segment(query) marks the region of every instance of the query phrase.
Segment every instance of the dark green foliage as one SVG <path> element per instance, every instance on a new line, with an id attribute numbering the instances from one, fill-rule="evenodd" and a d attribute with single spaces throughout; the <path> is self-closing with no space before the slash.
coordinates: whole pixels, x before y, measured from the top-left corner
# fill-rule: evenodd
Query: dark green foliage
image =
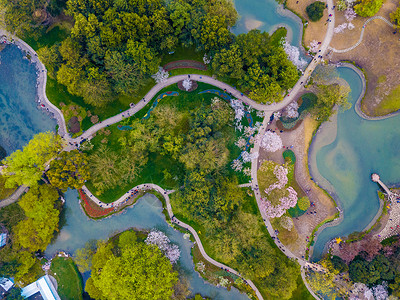
<path id="1" fill-rule="evenodd" d="M 335 270 L 336 270 L 340 273 L 342 273 L 348 270 L 348 266 L 347 265 L 341 258 L 337 256 L 333 256 L 331 259 L 332 264 Z"/>
<path id="2" fill-rule="evenodd" d="M 392 281 L 395 277 L 395 269 L 393 265 L 383 254 L 379 254 L 370 262 L 364 259 L 360 256 L 357 256 L 354 260 L 350 262 L 349 267 L 349 275 L 351 280 L 355 282 L 359 282 L 364 283 L 368 285 L 373 285 L 381 283 L 381 281 Z"/>
<path id="3" fill-rule="evenodd" d="M 283 157 L 285 160 L 286 161 L 288 160 L 292 165 L 295 164 L 296 160 L 296 157 L 293 151 L 288 149 L 283 152 Z"/>
<path id="4" fill-rule="evenodd" d="M 323 12 L 325 8 L 326 3 L 319 1 L 317 1 L 307 6 L 306 10 L 307 14 L 311 21 L 315 22 L 321 19 L 323 15 Z"/>
<path id="5" fill-rule="evenodd" d="M 399 240 L 399 236 L 395 235 L 393 236 L 392 236 L 381 241 L 382 246 L 390 246 L 395 243 Z"/>
<path id="6" fill-rule="evenodd" d="M 18 287 L 14 286 L 6 295 L 6 300 L 24 300 L 25 298 L 21 295 L 22 289 Z"/>
<path id="7" fill-rule="evenodd" d="M 292 87 L 298 78 L 298 72 L 295 66 L 289 60 L 281 45 L 277 41 L 277 37 L 271 38 L 268 33 L 257 30 L 252 30 L 245 34 L 241 34 L 236 38 L 235 42 L 228 47 L 215 54 L 213 61 L 212 66 L 216 73 L 221 76 L 236 79 L 240 89 L 249 92 L 249 97 L 258 102 L 275 101 L 279 101 L 283 99 L 282 92 Z"/>

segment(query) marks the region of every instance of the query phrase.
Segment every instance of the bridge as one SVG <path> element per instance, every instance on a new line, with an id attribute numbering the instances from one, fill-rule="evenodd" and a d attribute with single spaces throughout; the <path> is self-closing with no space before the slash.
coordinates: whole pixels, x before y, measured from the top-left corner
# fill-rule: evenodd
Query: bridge
<path id="1" fill-rule="evenodd" d="M 383 189 L 387 195 L 389 200 L 392 202 L 395 200 L 396 200 L 397 194 L 390 191 L 390 189 L 380 180 L 380 176 L 378 174 L 374 173 L 371 176 L 372 181 L 378 183 Z"/>

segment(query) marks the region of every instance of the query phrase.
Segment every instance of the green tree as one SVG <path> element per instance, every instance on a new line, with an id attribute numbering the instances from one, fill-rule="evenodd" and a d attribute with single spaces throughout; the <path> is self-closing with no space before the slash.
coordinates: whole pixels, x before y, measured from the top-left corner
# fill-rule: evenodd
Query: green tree
<path id="1" fill-rule="evenodd" d="M 173 288 L 178 279 L 178 274 L 172 269 L 172 265 L 169 261 L 155 245 L 148 245 L 143 242 L 135 241 L 131 234 L 124 238 L 125 232 L 119 238 L 120 242 L 115 252 L 113 252 L 111 243 L 101 245 L 93 257 L 92 271 L 91 276 L 87 283 L 86 289 L 91 297 L 98 299 L 170 299 L 173 293 Z"/>
<path id="2" fill-rule="evenodd" d="M 97 245 L 96 241 L 90 241 L 86 243 L 84 248 L 78 249 L 76 251 L 74 255 L 74 261 L 76 264 L 80 272 L 83 273 L 89 271 L 91 267 L 93 255 L 96 253 Z"/>
<path id="3" fill-rule="evenodd" d="M 38 49 L 37 53 L 41 61 L 46 67 L 49 76 L 54 79 L 56 78 L 56 73 L 58 69 L 58 66 L 61 64 L 62 60 L 61 56 L 58 49 L 60 45 L 56 44 L 50 47 L 46 46 L 39 49 Z"/>
<path id="4" fill-rule="evenodd" d="M 351 108 L 351 103 L 348 102 L 348 96 L 350 91 L 350 87 L 337 84 L 330 85 L 318 85 L 317 90 L 317 102 L 312 113 L 317 120 L 324 121 L 328 120 L 331 115 L 332 115 L 334 106 L 337 105 L 345 110 Z"/>
<path id="5" fill-rule="evenodd" d="M 400 28 L 400 6 L 398 6 L 396 10 L 390 14 L 391 21 L 394 23 L 396 28 Z"/>
<path id="6" fill-rule="evenodd" d="M 14 187 L 15 184 L 20 185 L 33 186 L 40 180 L 50 160 L 56 157 L 58 153 L 62 148 L 62 141 L 60 137 L 50 132 L 36 134 L 30 142 L 20 150 L 15 151 L 9 156 L 5 158 L 2 162 L 6 167 L 3 171 L 3 173 L 6 177 L 6 187 Z"/>
<path id="7" fill-rule="evenodd" d="M 357 2 L 359 3 L 354 6 L 354 10 L 356 13 L 362 17 L 370 17 L 375 15 L 379 10 L 383 4 L 383 0 L 360 0 Z"/>
<path id="8" fill-rule="evenodd" d="M 71 188 L 77 189 L 81 188 L 84 184 L 90 177 L 87 155 L 74 150 L 69 152 L 63 152 L 55 159 L 50 163 L 50 168 L 47 172 L 47 175 L 52 185 L 62 190 L 66 190 L 68 187 Z"/>
<path id="9" fill-rule="evenodd" d="M 318 21 L 322 18 L 324 10 L 325 10 L 325 3 L 320 1 L 315 1 L 306 7 L 306 11 L 308 16 L 312 22 L 314 22 Z"/>

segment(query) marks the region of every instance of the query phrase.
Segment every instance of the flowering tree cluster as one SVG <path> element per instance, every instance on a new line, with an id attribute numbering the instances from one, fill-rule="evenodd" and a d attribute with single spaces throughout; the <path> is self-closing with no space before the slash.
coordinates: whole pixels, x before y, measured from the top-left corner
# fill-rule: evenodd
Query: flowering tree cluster
<path id="1" fill-rule="evenodd" d="M 388 298 L 387 284 L 384 282 L 380 285 L 375 286 L 372 288 L 375 299 L 376 300 L 384 300 Z"/>
<path id="2" fill-rule="evenodd" d="M 344 24 L 341 24 L 334 28 L 334 33 L 340 33 L 345 32 L 343 31 L 347 28 L 348 24 L 346 23 L 342 23 Z"/>
<path id="3" fill-rule="evenodd" d="M 184 87 L 186 91 L 189 91 L 192 87 L 193 83 L 189 78 L 185 78 L 187 79 L 183 80 L 182 86 Z"/>
<path id="4" fill-rule="evenodd" d="M 295 206 L 297 202 L 297 192 L 290 186 L 286 188 L 287 196 L 283 197 L 279 199 L 279 204 L 275 207 L 270 201 L 265 199 L 261 199 L 261 209 L 263 209 L 268 217 L 271 218 L 281 217 L 286 211 L 288 209 Z M 278 181 L 272 184 L 267 188 L 266 187 L 265 192 L 268 196 L 272 190 L 277 189 L 283 189 L 287 185 L 288 181 L 288 176 L 287 178 L 288 169 L 282 166 L 276 165 L 273 172 L 276 177 Z"/>
<path id="5" fill-rule="evenodd" d="M 298 109 L 299 107 L 297 101 L 294 101 L 290 103 L 286 108 L 287 117 L 292 118 L 297 118 L 299 116 Z"/>
<path id="6" fill-rule="evenodd" d="M 274 183 L 264 190 L 267 195 L 273 190 L 276 189 L 282 189 L 288 183 L 288 179 L 287 175 L 288 173 L 288 169 L 282 166 L 279 165 L 275 166 L 275 167 L 273 172 L 276 177 L 278 180 L 278 181 Z"/>
<path id="7" fill-rule="evenodd" d="M 283 145 L 282 140 L 278 134 L 271 131 L 267 131 L 264 135 L 261 141 L 261 147 L 267 151 L 270 152 L 275 152 L 283 147 Z"/>
<path id="8" fill-rule="evenodd" d="M 169 76 L 169 73 L 163 69 L 163 68 L 159 66 L 158 71 L 156 74 L 152 75 L 152 77 L 156 82 L 157 83 L 161 83 L 166 81 Z"/>
<path id="9" fill-rule="evenodd" d="M 265 114 L 264 115 L 264 111 L 260 110 L 257 110 L 256 115 L 257 117 L 264 118 Z"/>
<path id="10" fill-rule="evenodd" d="M 309 49 L 310 51 L 315 53 L 319 50 L 319 46 L 318 41 L 314 40 L 310 42 Z"/>
<path id="11" fill-rule="evenodd" d="M 152 230 L 148 235 L 145 241 L 146 244 L 150 244 L 155 245 L 159 248 L 170 261 L 172 264 L 176 263 L 179 259 L 181 253 L 178 246 L 174 244 L 171 244 L 169 238 L 162 232 L 158 230 Z"/>
<path id="12" fill-rule="evenodd" d="M 241 160 L 240 159 L 236 159 L 232 161 L 231 167 L 234 171 L 238 172 L 242 171 L 243 167 L 243 164 Z"/>
<path id="13" fill-rule="evenodd" d="M 356 17 L 356 15 L 355 11 L 351 8 L 350 7 L 346 9 L 344 13 L 345 19 L 349 22 L 353 21 Z"/>
<path id="14" fill-rule="evenodd" d="M 304 68 L 307 64 L 307 62 L 303 59 L 302 59 L 300 55 L 300 51 L 298 47 L 291 45 L 285 40 L 283 44 L 284 48 L 285 51 L 290 61 L 300 70 Z"/>
<path id="15" fill-rule="evenodd" d="M 231 99 L 230 104 L 233 109 L 235 113 L 235 128 L 239 130 L 240 131 L 242 131 L 243 126 L 241 125 L 241 121 L 242 119 L 245 115 L 245 110 L 243 102 L 239 100 L 233 99 Z"/>

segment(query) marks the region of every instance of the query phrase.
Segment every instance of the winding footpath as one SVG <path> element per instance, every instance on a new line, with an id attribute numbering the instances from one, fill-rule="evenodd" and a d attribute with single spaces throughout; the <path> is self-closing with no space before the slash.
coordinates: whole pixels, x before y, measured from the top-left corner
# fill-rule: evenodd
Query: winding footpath
<path id="1" fill-rule="evenodd" d="M 159 186 L 155 184 L 151 183 L 145 183 L 137 186 L 133 188 L 124 195 L 117 200 L 111 203 L 105 203 L 96 198 L 87 188 L 86 186 L 83 186 L 82 189 L 87 195 L 93 201 L 102 207 L 117 207 L 125 202 L 132 192 L 140 190 L 144 191 L 155 190 L 164 197 L 166 204 L 167 211 L 171 222 L 187 230 L 191 233 L 195 240 L 204 259 L 216 266 L 240 277 L 253 289 L 258 299 L 262 300 L 263 298 L 261 294 L 258 289 L 252 281 L 243 277 L 240 273 L 233 269 L 219 262 L 208 256 L 196 231 L 189 225 L 181 221 L 174 216 L 170 202 L 169 195 L 174 191 L 169 190 L 165 190 Z"/>
<path id="2" fill-rule="evenodd" d="M 363 39 L 365 29 L 367 24 L 372 21 L 378 19 L 382 20 L 383 21 L 388 25 L 393 28 L 394 26 L 394 24 L 393 24 L 385 18 L 381 16 L 374 16 L 365 21 L 362 28 L 361 32 L 360 37 L 357 43 L 350 47 L 345 49 L 340 49 L 340 50 L 330 47 L 329 49 L 336 53 L 344 53 L 350 51 L 354 49 L 360 45 Z"/>

